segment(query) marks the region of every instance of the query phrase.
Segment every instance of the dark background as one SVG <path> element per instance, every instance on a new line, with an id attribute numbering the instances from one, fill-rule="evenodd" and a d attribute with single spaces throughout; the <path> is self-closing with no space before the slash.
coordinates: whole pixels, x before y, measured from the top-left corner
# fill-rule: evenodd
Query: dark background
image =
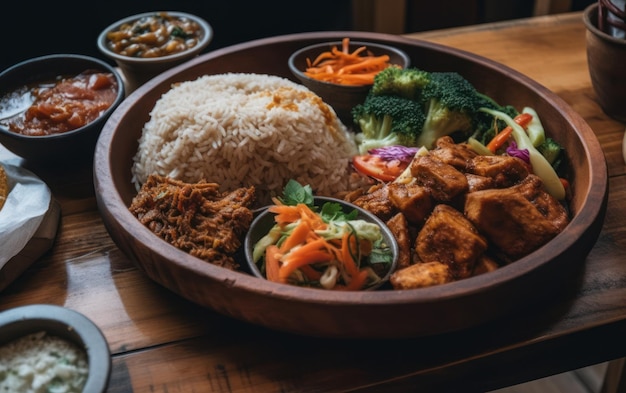
<path id="1" fill-rule="evenodd" d="M 152 11 L 183 11 L 201 16 L 211 24 L 215 35 L 205 52 L 226 46 L 258 38 L 299 32 L 333 30 L 356 30 L 352 15 L 352 1 L 367 1 L 363 0 L 318 0 L 314 3 L 289 0 L 260 1 L 256 0 L 225 0 L 219 1 L 203 0 L 156 0 L 148 1 L 126 0 L 106 0 L 96 1 L 60 0 L 37 3 L 23 0 L 12 1 L 11 12 L 3 11 L 0 26 L 0 35 L 2 42 L 1 70 L 28 58 L 55 53 L 76 53 L 97 57 L 109 62 L 97 49 L 96 40 L 102 30 L 119 19 L 135 14 Z M 531 16 L 534 1 L 530 0 L 407 0 L 407 11 L 406 32 L 411 32 Z M 597 0 L 573 0 L 572 10 L 580 10 Z"/>
<path id="2" fill-rule="evenodd" d="M 297 11 L 307 4 L 292 0 L 258 1 L 226 0 L 222 1 L 196 0 L 153 0 L 147 1 L 125 0 L 111 0 L 89 1 L 68 0 L 46 1 L 36 4 L 30 1 L 18 0 L 11 5 L 18 10 L 4 13 L 0 25 L 0 34 L 3 44 L 0 70 L 27 58 L 54 53 L 75 53 L 94 56 L 108 61 L 98 50 L 96 42 L 98 36 L 103 29 L 120 19 L 134 14 L 153 11 L 177 11 L 195 14 L 207 20 L 214 30 L 214 37 L 206 51 L 257 38 L 289 33 L 320 30 L 349 29 L 351 25 L 351 2 L 346 0 L 318 0 L 314 8 L 308 12 Z"/>

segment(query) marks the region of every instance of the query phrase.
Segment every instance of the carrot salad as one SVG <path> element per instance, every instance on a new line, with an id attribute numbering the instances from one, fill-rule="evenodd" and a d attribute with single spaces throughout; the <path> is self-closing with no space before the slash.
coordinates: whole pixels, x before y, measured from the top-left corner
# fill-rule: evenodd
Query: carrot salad
<path id="1" fill-rule="evenodd" d="M 378 283 L 391 266 L 391 250 L 384 243 L 381 229 L 377 224 L 354 218 L 355 214 L 345 214 L 338 203 L 326 202 L 319 213 L 315 211 L 315 206 L 300 202 L 290 206 L 275 198 L 275 204 L 268 208 L 274 215 L 275 226 L 254 245 L 253 258 L 268 280 L 281 283 L 325 289 L 342 290 L 363 290 Z"/>
<path id="2" fill-rule="evenodd" d="M 386 68 L 392 66 L 397 66 L 390 63 L 390 59 L 388 55 L 382 55 L 376 56 L 368 50 L 366 46 L 362 46 L 351 52 L 349 50 L 350 38 L 343 38 L 341 50 L 335 46 L 328 51 L 321 53 L 313 60 L 307 58 L 307 67 L 305 73 L 308 77 L 325 82 L 347 85 L 369 85 L 373 84 L 374 77 L 377 73 Z"/>

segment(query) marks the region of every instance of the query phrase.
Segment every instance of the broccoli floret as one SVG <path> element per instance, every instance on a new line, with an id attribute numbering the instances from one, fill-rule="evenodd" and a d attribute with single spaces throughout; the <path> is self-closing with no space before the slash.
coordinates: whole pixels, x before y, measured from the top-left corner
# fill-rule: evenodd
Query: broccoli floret
<path id="1" fill-rule="evenodd" d="M 373 95 L 396 95 L 410 99 L 419 100 L 423 87 L 430 83 L 430 73 L 416 68 L 411 68 L 403 69 L 396 67 L 387 67 L 376 75 L 370 92 Z"/>
<path id="2" fill-rule="evenodd" d="M 473 85 L 457 72 L 429 72 L 415 68 L 402 69 L 394 67 L 389 67 L 376 75 L 374 82 L 365 103 L 354 108 L 352 113 L 354 122 L 363 131 L 363 135 L 358 135 L 359 148 L 363 153 L 372 148 L 397 144 L 413 147 L 433 148 L 437 139 L 443 136 L 451 136 L 458 142 L 466 140 L 471 136 L 485 144 L 489 134 L 494 135 L 494 128 L 501 129 L 505 127 L 504 123 L 479 110 L 485 108 L 496 110 L 515 116 L 518 112 L 511 106 L 501 107 L 491 98 L 477 91 Z"/>
<path id="3" fill-rule="evenodd" d="M 380 96 L 369 94 L 363 103 L 354 107 L 352 113 L 354 122 L 359 128 L 361 132 L 356 135 L 360 153 L 364 154 L 371 149 L 385 146 L 402 145 L 410 147 L 417 146 L 416 141 L 423 127 L 425 117 L 421 103 L 417 101 L 394 95 L 384 95 Z"/>
<path id="4" fill-rule="evenodd" d="M 560 144 L 552 139 L 548 137 L 538 147 L 537 145 L 537 150 L 541 153 L 552 166 L 557 171 L 562 158 L 562 153 L 564 150 Z"/>
<path id="5" fill-rule="evenodd" d="M 482 102 L 482 98 L 471 83 L 456 72 L 431 72 L 431 82 L 422 89 L 422 98 L 426 118 L 423 129 L 418 139 L 419 144 L 429 149 L 433 147 L 438 138 L 458 133 L 465 139 L 471 135 L 474 129 L 476 121 L 474 117 Z"/>

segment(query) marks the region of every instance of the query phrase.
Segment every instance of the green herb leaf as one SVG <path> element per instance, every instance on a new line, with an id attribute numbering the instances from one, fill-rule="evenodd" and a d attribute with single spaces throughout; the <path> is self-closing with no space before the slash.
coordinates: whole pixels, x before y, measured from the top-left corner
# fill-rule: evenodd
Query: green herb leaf
<path id="1" fill-rule="evenodd" d="M 370 264 L 376 264 L 380 263 L 385 264 L 391 264 L 393 260 L 393 255 L 390 248 L 385 244 L 383 239 L 379 239 L 379 240 L 375 242 L 369 260 Z"/>
<path id="2" fill-rule="evenodd" d="M 177 26 L 172 29 L 171 34 L 172 37 L 178 37 L 184 39 L 185 39 L 191 36 L 190 35 L 186 33 L 183 29 Z"/>
<path id="3" fill-rule="evenodd" d="M 344 213 L 340 204 L 333 202 L 327 202 L 323 204 L 320 214 L 322 218 L 325 222 L 336 221 L 347 221 L 355 219 L 359 213 L 355 210 L 353 210 L 348 213 Z"/>
<path id="4" fill-rule="evenodd" d="M 302 186 L 300 183 L 293 179 L 290 179 L 285 186 L 283 190 L 283 196 L 277 198 L 284 204 L 293 206 L 302 203 L 308 206 L 312 207 L 314 202 L 313 192 L 310 185 Z"/>

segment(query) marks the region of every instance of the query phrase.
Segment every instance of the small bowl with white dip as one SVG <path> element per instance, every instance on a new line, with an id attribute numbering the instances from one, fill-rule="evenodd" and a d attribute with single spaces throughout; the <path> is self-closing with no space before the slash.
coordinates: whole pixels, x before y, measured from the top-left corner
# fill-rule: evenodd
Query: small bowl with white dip
<path id="1" fill-rule="evenodd" d="M 60 306 L 45 304 L 34 304 L 15 308 L 0 312 L 0 387 L 0 391 L 47 391 L 80 392 L 105 392 L 108 386 L 111 369 L 111 359 L 108 344 L 99 328 L 89 319 L 79 312 Z"/>

